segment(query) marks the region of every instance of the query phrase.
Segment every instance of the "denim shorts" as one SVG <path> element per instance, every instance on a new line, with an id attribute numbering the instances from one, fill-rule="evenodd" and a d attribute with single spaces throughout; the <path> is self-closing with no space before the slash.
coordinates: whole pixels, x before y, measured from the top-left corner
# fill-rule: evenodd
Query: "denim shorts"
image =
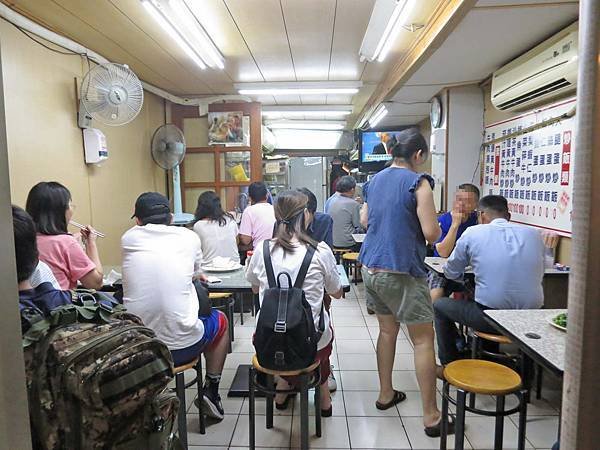
<path id="1" fill-rule="evenodd" d="M 370 273 L 364 266 L 362 270 L 366 293 L 367 306 L 379 315 L 394 315 L 397 322 L 404 323 L 409 325 L 433 322 L 434 315 L 429 288 L 425 278 L 418 278 L 402 273 L 378 272 Z"/>

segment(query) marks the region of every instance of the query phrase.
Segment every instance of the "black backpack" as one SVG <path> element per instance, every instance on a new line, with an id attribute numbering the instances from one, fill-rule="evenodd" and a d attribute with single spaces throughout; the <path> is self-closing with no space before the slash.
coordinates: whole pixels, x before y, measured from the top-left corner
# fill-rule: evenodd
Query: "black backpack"
<path id="1" fill-rule="evenodd" d="M 286 272 L 279 273 L 275 279 L 269 245 L 270 241 L 266 240 L 263 244 L 264 260 L 269 286 L 264 294 L 254 338 L 254 344 L 258 361 L 263 368 L 280 371 L 298 370 L 308 367 L 315 361 L 317 350 L 317 345 L 324 331 L 324 314 L 321 308 L 318 330 L 315 329 L 311 307 L 307 301 L 302 286 L 315 250 L 312 246 L 308 247 L 296 280 L 292 287 L 291 276 Z M 281 287 L 281 277 L 287 278 L 287 287 Z"/>

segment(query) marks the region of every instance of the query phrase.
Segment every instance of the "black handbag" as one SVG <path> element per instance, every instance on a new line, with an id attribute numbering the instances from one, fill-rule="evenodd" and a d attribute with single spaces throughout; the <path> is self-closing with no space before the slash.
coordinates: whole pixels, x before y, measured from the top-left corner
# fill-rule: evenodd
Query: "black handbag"
<path id="1" fill-rule="evenodd" d="M 199 280 L 194 280 L 193 283 L 196 290 L 199 304 L 199 317 L 206 317 L 210 315 L 212 311 L 212 304 L 209 296 L 209 292 L 206 286 Z"/>

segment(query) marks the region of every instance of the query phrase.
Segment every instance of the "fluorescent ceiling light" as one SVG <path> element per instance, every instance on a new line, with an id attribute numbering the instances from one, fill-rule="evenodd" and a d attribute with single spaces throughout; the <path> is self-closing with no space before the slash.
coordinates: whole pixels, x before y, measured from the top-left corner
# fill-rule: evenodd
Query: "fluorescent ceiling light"
<path id="1" fill-rule="evenodd" d="M 369 120 L 369 124 L 370 128 L 374 128 L 388 113 L 388 111 L 384 104 L 381 104 L 375 111 Z"/>
<path id="2" fill-rule="evenodd" d="M 376 2 L 359 52 L 362 58 L 371 61 L 383 61 L 389 52 L 400 30 L 406 22 L 413 9 L 416 0 L 376 0 Z"/>
<path id="3" fill-rule="evenodd" d="M 215 68 L 224 69 L 224 59 L 212 41 L 183 0 L 142 0 L 143 5 L 149 13 L 167 33 L 186 53 L 200 68 L 204 70 L 208 66 Z"/>
<path id="4" fill-rule="evenodd" d="M 241 95 L 302 95 L 337 94 L 356 94 L 362 85 L 361 81 L 337 81 L 339 82 L 325 81 L 322 82 L 316 81 L 314 82 L 289 82 L 247 83 L 235 83 L 234 86 Z"/>
<path id="5" fill-rule="evenodd" d="M 283 105 L 264 105 L 262 108 L 262 113 L 264 117 L 292 117 L 315 116 L 335 117 L 348 115 L 352 113 L 352 105 L 291 105 L 287 106 Z"/>
<path id="6" fill-rule="evenodd" d="M 282 120 L 267 123 L 266 126 L 272 129 L 309 129 L 316 130 L 340 130 L 344 129 L 346 125 L 346 121 L 313 121 L 291 120 Z"/>

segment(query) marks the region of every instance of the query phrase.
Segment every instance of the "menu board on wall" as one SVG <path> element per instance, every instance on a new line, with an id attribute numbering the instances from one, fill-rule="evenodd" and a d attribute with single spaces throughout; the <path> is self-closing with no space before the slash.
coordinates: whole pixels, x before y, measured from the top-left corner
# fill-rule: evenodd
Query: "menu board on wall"
<path id="1" fill-rule="evenodd" d="M 565 118 L 559 121 L 523 134 L 518 133 L 524 129 L 562 115 L 574 107 L 576 99 L 571 99 L 511 119 L 486 126 L 485 133 L 485 141 L 487 142 L 517 133 L 516 135 L 484 146 L 482 181 L 484 194 L 500 194 L 508 200 L 512 221 L 554 231 L 564 236 L 571 236 L 572 193 L 575 145 L 575 117 Z"/>

